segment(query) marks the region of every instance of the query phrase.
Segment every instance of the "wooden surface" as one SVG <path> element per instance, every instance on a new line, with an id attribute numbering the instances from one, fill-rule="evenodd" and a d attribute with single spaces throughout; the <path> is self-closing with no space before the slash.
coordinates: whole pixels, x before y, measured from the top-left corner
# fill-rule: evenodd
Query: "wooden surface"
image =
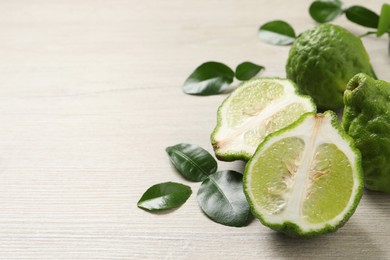
<path id="1" fill-rule="evenodd" d="M 355 214 L 345 226 L 335 233 L 311 240 L 293 239 L 275 233 L 254 220 L 245 228 L 231 228 L 211 222 L 198 207 L 195 196 L 200 183 L 187 182 L 173 170 L 164 148 L 182 142 L 197 144 L 211 151 L 209 136 L 215 124 L 217 107 L 226 96 L 199 97 L 184 95 L 181 90 L 182 83 L 195 67 L 208 60 L 222 61 L 232 67 L 247 60 L 267 66 L 263 76 L 285 77 L 284 67 L 289 47 L 268 46 L 255 38 L 258 25 L 274 19 L 287 20 L 299 33 L 315 25 L 306 11 L 311 1 L 209 0 L 192 1 L 174 0 L 161 1 L 43 0 L 1 0 L 0 8 L 0 259 L 291 259 L 335 258 L 344 259 L 390 259 L 390 196 L 366 191 Z M 146 189 L 155 183 L 177 181 L 191 186 L 194 193 L 182 208 L 165 214 L 151 214 L 137 208 L 136 203 Z M 367 37 L 364 41 L 379 78 L 390 80 L 390 61 L 387 51 L 387 38 Z M 362 4 L 378 12 L 383 1 L 344 1 L 347 5 Z M 358 34 L 366 32 L 365 28 L 352 24 L 342 17 L 335 21 Z M 241 162 L 219 163 L 219 170 L 232 169 L 241 171 L 245 165 Z"/>

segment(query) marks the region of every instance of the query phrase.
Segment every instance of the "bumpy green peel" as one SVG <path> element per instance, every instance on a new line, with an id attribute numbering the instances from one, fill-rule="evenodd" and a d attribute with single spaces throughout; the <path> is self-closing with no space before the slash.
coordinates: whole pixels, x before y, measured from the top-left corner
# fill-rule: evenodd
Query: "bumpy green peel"
<path id="1" fill-rule="evenodd" d="M 357 74 L 348 83 L 344 96 L 345 107 L 342 122 L 343 127 L 348 134 L 355 139 L 356 146 L 362 152 L 362 164 L 364 172 L 364 177 L 365 187 L 371 190 L 380 191 L 390 193 L 390 83 L 379 80 L 375 80 L 364 74 Z"/>
<path id="2" fill-rule="evenodd" d="M 314 100 L 319 108 L 324 109 L 336 109 L 343 107 L 343 94 L 346 85 L 350 78 L 356 74 L 362 72 L 372 76 L 375 75 L 369 61 L 369 57 L 360 39 L 347 30 L 339 26 L 328 24 L 324 24 L 315 27 L 301 34 L 294 43 L 290 50 L 289 56 L 286 67 L 287 77 L 297 83 L 301 93 L 310 95 Z"/>

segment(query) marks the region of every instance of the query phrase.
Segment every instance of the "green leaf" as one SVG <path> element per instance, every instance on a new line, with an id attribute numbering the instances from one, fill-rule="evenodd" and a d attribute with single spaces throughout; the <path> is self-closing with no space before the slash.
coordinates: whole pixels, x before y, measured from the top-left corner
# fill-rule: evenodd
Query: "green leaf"
<path id="1" fill-rule="evenodd" d="M 383 35 L 384 33 L 389 32 L 390 32 L 390 5 L 388 4 L 383 4 L 381 10 L 381 12 L 378 24 L 377 31 L 377 37 L 379 37 Z"/>
<path id="2" fill-rule="evenodd" d="M 200 147 L 196 145 L 182 143 L 174 146 L 168 147 L 166 149 L 170 159 L 173 164 L 178 171 L 180 173 L 187 179 L 191 181 L 202 181 L 206 179 L 209 175 L 215 173 L 217 169 L 217 163 L 215 159 L 211 156 L 209 152 Z"/>
<path id="3" fill-rule="evenodd" d="M 264 69 L 264 67 L 260 65 L 255 64 L 250 62 L 243 62 L 236 67 L 235 74 L 236 78 L 242 81 L 251 79 L 253 77 L 257 75 L 260 71 Z"/>
<path id="4" fill-rule="evenodd" d="M 229 67 L 224 64 L 217 62 L 211 61 L 202 64 L 196 68 L 194 72 L 188 77 L 183 86 L 183 91 L 188 94 L 195 95 L 201 95 L 205 96 L 218 94 L 226 90 L 233 81 L 234 77 L 234 72 Z"/>
<path id="5" fill-rule="evenodd" d="M 342 3 L 338 0 L 317 0 L 312 3 L 309 8 L 309 12 L 311 16 L 316 22 L 321 23 L 325 23 L 333 20 L 341 14 L 343 13 L 342 7 Z"/>
<path id="6" fill-rule="evenodd" d="M 288 45 L 294 42 L 295 38 L 296 38 L 294 30 L 288 23 L 280 20 L 275 20 L 277 21 L 272 21 L 262 25 L 259 29 L 258 33 L 258 37 L 264 42 L 276 45 Z"/>
<path id="7" fill-rule="evenodd" d="M 144 209 L 151 211 L 163 210 L 168 209 L 176 208 L 180 206 L 185 203 L 192 193 L 191 187 L 185 185 L 173 182 L 167 182 L 154 185 L 147 190 L 142 196 L 140 200 L 138 201 L 137 206 Z"/>
<path id="8" fill-rule="evenodd" d="M 197 198 L 199 205 L 205 214 L 212 220 L 223 225 L 239 227 L 247 225 L 251 215 L 250 208 L 243 191 L 242 180 L 242 176 L 240 173 L 233 171 L 222 171 L 209 176 L 210 177 L 203 181 L 198 191 Z"/>
<path id="9" fill-rule="evenodd" d="M 345 12 L 347 19 L 355 23 L 366 27 L 373 28 L 377 28 L 378 26 L 379 16 L 374 12 L 364 7 L 360 6 L 352 6 L 345 10 Z"/>

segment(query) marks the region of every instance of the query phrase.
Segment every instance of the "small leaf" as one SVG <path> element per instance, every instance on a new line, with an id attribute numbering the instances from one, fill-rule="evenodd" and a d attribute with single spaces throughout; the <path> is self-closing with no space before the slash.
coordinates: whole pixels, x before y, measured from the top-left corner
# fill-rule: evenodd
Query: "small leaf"
<path id="1" fill-rule="evenodd" d="M 360 6 L 352 6 L 345 10 L 345 12 L 347 19 L 357 24 L 367 27 L 373 28 L 377 28 L 378 26 L 379 16 L 374 12 L 364 7 Z"/>
<path id="2" fill-rule="evenodd" d="M 177 170 L 187 179 L 191 181 L 202 181 L 206 179 L 209 175 L 215 173 L 217 169 L 217 163 L 215 159 L 211 156 L 209 152 L 200 147 L 196 145 L 182 143 L 174 146 L 168 147 L 166 149 L 171 161 Z"/>
<path id="3" fill-rule="evenodd" d="M 218 94 L 226 90 L 233 81 L 234 77 L 234 72 L 229 67 L 224 64 L 217 62 L 210 61 L 202 64 L 196 68 L 194 72 L 188 77 L 183 86 L 183 91 L 188 94 L 195 95 L 213 95 Z"/>
<path id="4" fill-rule="evenodd" d="M 235 73 L 236 78 L 241 81 L 248 80 L 257 75 L 260 71 L 264 69 L 264 67 L 260 65 L 255 64 L 250 62 L 243 62 L 237 66 Z"/>
<path id="5" fill-rule="evenodd" d="M 262 25 L 259 29 L 258 36 L 264 42 L 276 45 L 288 45 L 294 42 L 295 38 L 296 38 L 294 30 L 288 23 L 280 20 L 275 20 L 277 21 L 272 21 Z"/>
<path id="6" fill-rule="evenodd" d="M 163 210 L 168 209 L 176 208 L 180 206 L 185 203 L 192 193 L 191 187 L 185 185 L 173 182 L 167 182 L 154 185 L 147 190 L 142 196 L 140 200 L 138 201 L 137 206 L 144 209 L 151 211 Z"/>
<path id="7" fill-rule="evenodd" d="M 383 35 L 384 33 L 389 32 L 390 34 L 390 5 L 388 4 L 383 4 L 381 10 L 381 12 L 378 24 L 377 31 L 377 37 L 379 37 Z"/>
<path id="8" fill-rule="evenodd" d="M 341 2 L 338 0 L 317 0 L 312 3 L 309 8 L 309 12 L 312 18 L 319 23 L 325 23 L 333 20 L 340 15 L 343 11 L 341 6 L 342 6 Z"/>
<path id="9" fill-rule="evenodd" d="M 223 225 L 239 227 L 247 225 L 251 215 L 250 208 L 243 191 L 242 180 L 242 176 L 240 173 L 233 171 L 222 171 L 209 176 L 210 177 L 203 181 L 198 191 L 197 198 L 199 205 L 205 214 L 212 220 Z"/>

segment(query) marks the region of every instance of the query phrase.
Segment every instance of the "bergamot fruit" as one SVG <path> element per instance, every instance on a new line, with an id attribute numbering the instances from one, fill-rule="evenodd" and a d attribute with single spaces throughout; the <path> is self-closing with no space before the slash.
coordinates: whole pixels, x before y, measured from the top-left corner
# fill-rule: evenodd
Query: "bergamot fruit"
<path id="1" fill-rule="evenodd" d="M 323 24 L 308 30 L 301 34 L 296 40 L 290 50 L 286 67 L 287 77 L 296 83 L 301 93 L 310 95 L 314 100 L 319 108 L 326 109 L 335 109 L 343 107 L 343 95 L 347 83 L 354 75 L 361 72 L 373 76 L 375 75 L 370 64 L 369 57 L 360 39 L 347 30 L 339 26 L 330 24 Z"/>
<path id="2" fill-rule="evenodd" d="M 390 193 L 390 83 L 379 80 L 375 80 L 364 74 L 358 74 L 351 79 L 344 94 L 344 99 L 345 105 L 342 123 L 345 130 L 349 135 L 355 139 L 356 145 L 362 154 L 362 165 L 364 172 L 364 177 L 365 187 L 371 190 L 380 191 Z"/>
<path id="3" fill-rule="evenodd" d="M 312 237 L 337 230 L 349 219 L 354 212 L 361 198 L 363 186 L 363 181 L 360 152 L 354 146 L 353 141 L 340 127 L 335 113 L 328 111 L 323 114 L 307 113 L 290 126 L 268 136 L 258 148 L 256 152 L 246 166 L 244 177 L 244 190 L 253 212 L 264 225 L 292 236 Z"/>
<path id="4" fill-rule="evenodd" d="M 217 125 L 211 136 L 211 141 L 217 158 L 221 160 L 230 161 L 240 159 L 249 160 L 255 151 L 257 147 L 267 135 L 283 128 L 289 125 L 298 119 L 304 113 L 317 111 L 312 99 L 308 96 L 303 96 L 298 94 L 295 84 L 290 80 L 274 78 L 256 78 L 244 83 L 235 90 L 222 104 L 218 109 L 217 118 Z"/>

